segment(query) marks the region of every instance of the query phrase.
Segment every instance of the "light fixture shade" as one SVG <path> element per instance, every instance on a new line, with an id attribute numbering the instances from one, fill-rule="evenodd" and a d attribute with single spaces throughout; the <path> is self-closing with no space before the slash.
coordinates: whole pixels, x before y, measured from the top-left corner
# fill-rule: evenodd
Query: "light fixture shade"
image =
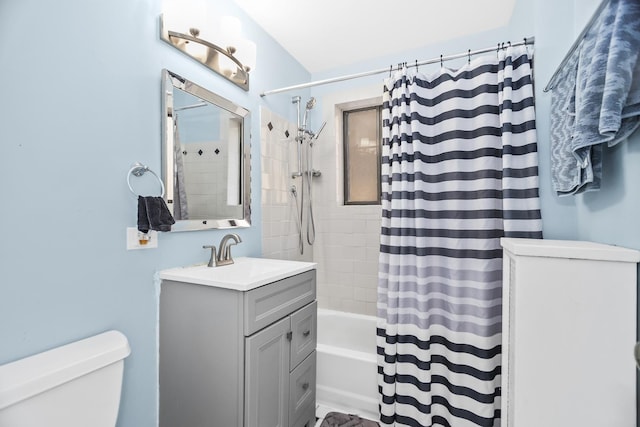
<path id="1" fill-rule="evenodd" d="M 188 54 L 196 59 L 201 62 L 206 61 L 209 52 L 209 48 L 202 44 L 188 41 L 185 45 L 185 49 Z"/>
<path id="2" fill-rule="evenodd" d="M 233 55 L 245 66 L 245 70 L 250 71 L 254 71 L 256 66 L 256 58 L 257 50 L 256 45 L 253 41 L 246 39 L 241 39 L 238 43 L 236 53 Z"/>
<path id="3" fill-rule="evenodd" d="M 222 55 L 218 55 L 218 62 L 219 70 L 225 77 L 229 78 L 235 76 L 237 72 L 238 67 L 236 63 L 234 63 L 231 59 L 227 57 Z"/>
<path id="4" fill-rule="evenodd" d="M 220 38 L 219 42 L 223 48 L 233 47 L 237 49 L 238 43 L 242 38 L 241 23 L 239 19 L 235 17 L 231 16 L 223 16 L 220 21 Z"/>
<path id="5" fill-rule="evenodd" d="M 163 17 L 165 26 L 172 31 L 188 34 L 191 27 L 200 29 L 204 27 L 206 23 L 207 10 L 205 1 L 199 0 L 189 0 L 188 2 L 177 0 L 165 0 L 162 5 Z"/>

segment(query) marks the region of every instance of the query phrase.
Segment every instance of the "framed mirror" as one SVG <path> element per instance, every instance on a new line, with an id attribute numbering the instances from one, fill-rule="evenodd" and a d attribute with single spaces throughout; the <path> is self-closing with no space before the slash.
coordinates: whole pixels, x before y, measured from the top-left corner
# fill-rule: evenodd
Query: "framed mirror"
<path id="1" fill-rule="evenodd" d="M 165 200 L 176 222 L 171 231 L 200 230 L 204 229 L 250 227 L 250 114 L 248 110 L 166 69 L 163 72 L 162 120 L 163 124 L 163 168 L 162 173 L 165 186 Z"/>

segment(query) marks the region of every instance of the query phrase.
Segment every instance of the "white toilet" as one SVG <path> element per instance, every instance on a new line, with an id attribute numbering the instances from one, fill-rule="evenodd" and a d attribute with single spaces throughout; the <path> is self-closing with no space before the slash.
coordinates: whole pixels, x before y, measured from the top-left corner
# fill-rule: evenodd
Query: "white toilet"
<path id="1" fill-rule="evenodd" d="M 123 375 L 124 360 L 130 353 L 129 340 L 119 331 L 110 331 L 0 366 L 0 427 L 114 427 L 117 419 Z"/>

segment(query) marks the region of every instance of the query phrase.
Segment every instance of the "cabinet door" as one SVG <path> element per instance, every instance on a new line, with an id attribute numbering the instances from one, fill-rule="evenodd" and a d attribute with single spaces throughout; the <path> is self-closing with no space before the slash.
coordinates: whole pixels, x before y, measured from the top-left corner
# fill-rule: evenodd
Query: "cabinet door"
<path id="1" fill-rule="evenodd" d="M 245 427 L 288 427 L 289 379 L 290 344 L 288 337 L 290 330 L 290 317 L 284 319 L 245 339 L 246 346 L 245 365 Z"/>

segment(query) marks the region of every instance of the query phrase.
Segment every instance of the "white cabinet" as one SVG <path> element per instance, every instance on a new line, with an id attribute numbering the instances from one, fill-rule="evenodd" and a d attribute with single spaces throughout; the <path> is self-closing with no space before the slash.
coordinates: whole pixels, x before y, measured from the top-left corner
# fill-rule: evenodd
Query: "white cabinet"
<path id="1" fill-rule="evenodd" d="M 587 242 L 580 242 L 503 238 L 502 243 L 504 250 L 502 376 L 502 427 L 600 427 L 604 426 L 631 427 L 636 425 L 636 372 L 633 350 L 636 339 L 636 264 L 640 259 L 640 253 L 634 250 Z"/>
<path id="2" fill-rule="evenodd" d="M 160 305 L 159 373 L 160 393 L 160 427 L 313 427 L 315 420 L 316 331 L 317 315 L 315 269 L 245 291 L 164 279 L 161 286 Z"/>

